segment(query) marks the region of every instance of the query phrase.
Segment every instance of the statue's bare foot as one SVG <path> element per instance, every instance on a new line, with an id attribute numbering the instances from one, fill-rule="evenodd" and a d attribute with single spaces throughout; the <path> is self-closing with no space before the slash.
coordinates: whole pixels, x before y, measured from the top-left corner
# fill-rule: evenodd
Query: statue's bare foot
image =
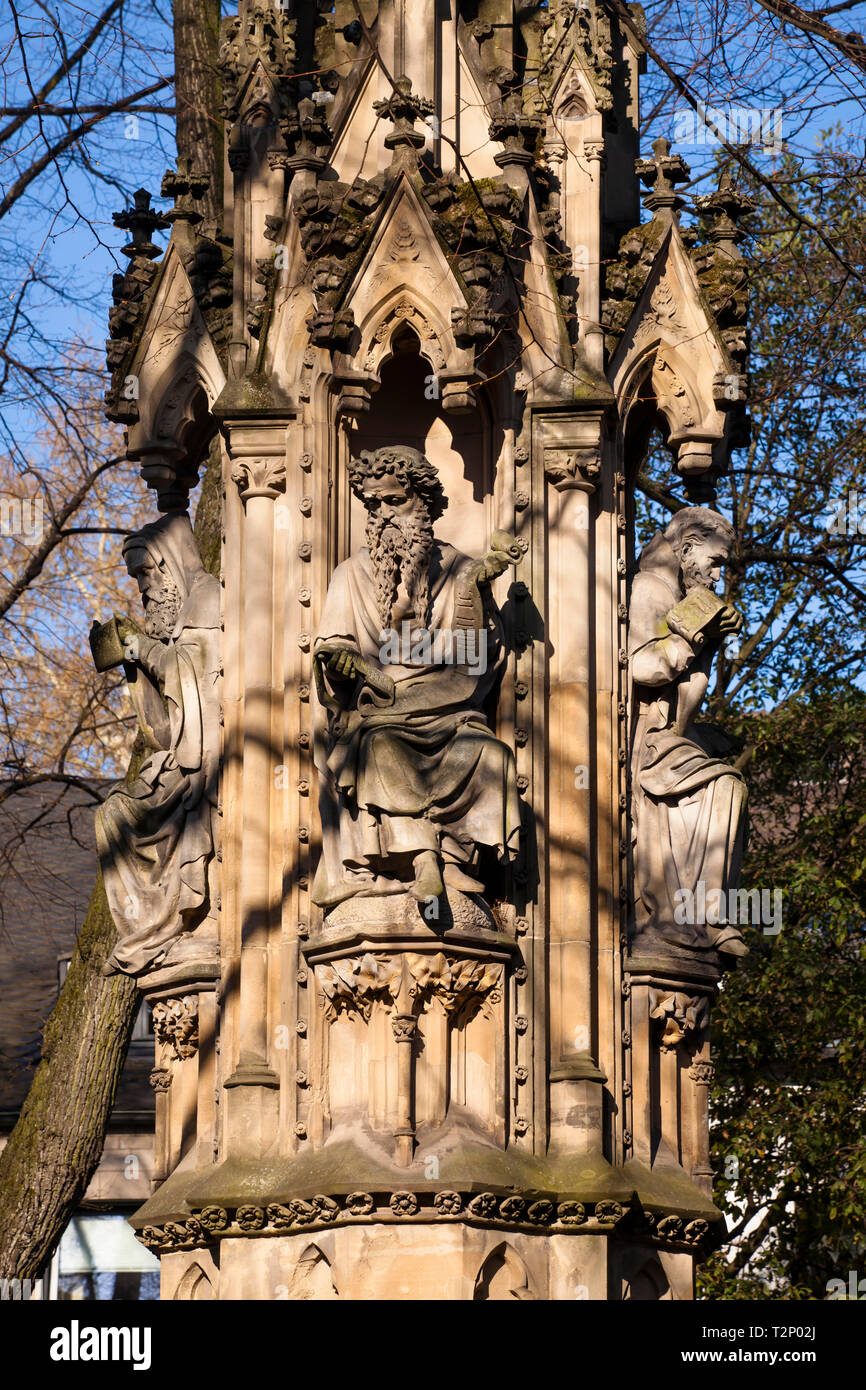
<path id="1" fill-rule="evenodd" d="M 437 898 L 443 893 L 444 889 L 438 856 L 433 850 L 421 851 L 415 857 L 413 863 L 415 879 L 410 891 L 413 897 L 420 901 Z"/>
<path id="2" fill-rule="evenodd" d="M 483 883 L 464 872 L 457 863 L 446 863 L 443 872 L 444 881 L 447 887 L 455 889 L 465 893 L 483 893 L 484 889 Z"/>

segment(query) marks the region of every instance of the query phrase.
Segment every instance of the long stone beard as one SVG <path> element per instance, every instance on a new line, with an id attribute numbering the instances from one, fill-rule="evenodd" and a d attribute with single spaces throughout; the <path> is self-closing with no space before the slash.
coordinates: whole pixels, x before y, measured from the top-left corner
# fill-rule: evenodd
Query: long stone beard
<path id="1" fill-rule="evenodd" d="M 373 513 L 368 518 L 366 534 L 376 588 L 376 602 L 382 630 L 391 630 L 392 612 L 402 575 L 412 605 L 414 620 L 426 629 L 429 612 L 429 567 L 434 539 L 432 527 L 427 510 L 422 509 L 420 521 L 403 521 Z"/>
<path id="2" fill-rule="evenodd" d="M 149 636 L 163 640 L 171 636 L 182 606 L 180 592 L 172 580 L 166 578 L 160 598 L 156 599 L 149 597 L 145 609 L 145 632 Z"/>

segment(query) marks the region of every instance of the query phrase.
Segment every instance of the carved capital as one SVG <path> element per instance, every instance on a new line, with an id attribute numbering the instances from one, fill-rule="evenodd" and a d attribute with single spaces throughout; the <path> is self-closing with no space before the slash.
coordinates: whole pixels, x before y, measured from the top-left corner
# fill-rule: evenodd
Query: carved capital
<path id="1" fill-rule="evenodd" d="M 692 1064 L 689 1070 L 689 1076 L 696 1085 L 709 1086 L 713 1083 L 715 1071 L 714 1065 L 710 1062 L 705 1060 L 696 1059 Z"/>
<path id="2" fill-rule="evenodd" d="M 704 994 L 692 996 L 683 993 L 662 989 L 651 989 L 649 994 L 651 1018 L 663 1021 L 663 1030 L 660 1044 L 662 1051 L 672 1050 L 683 1040 L 696 1039 L 709 1022 L 709 998 Z"/>
<path id="3" fill-rule="evenodd" d="M 232 479 L 238 486 L 244 503 L 250 498 L 262 496 L 274 499 L 286 489 L 286 465 L 284 456 L 267 456 L 237 459 L 232 468 Z"/>
<path id="4" fill-rule="evenodd" d="M 545 476 L 558 490 L 579 490 L 589 494 L 597 489 L 601 473 L 602 442 L 604 427 L 604 410 L 595 408 L 579 412 L 568 411 L 545 414 L 539 422 L 539 441 L 542 447 Z"/>
<path id="5" fill-rule="evenodd" d="M 600 473 L 600 451 L 597 446 L 583 449 L 546 449 L 544 457 L 545 476 L 558 490 L 575 489 L 591 493 L 595 491 Z"/>
<path id="6" fill-rule="evenodd" d="M 402 1013 L 393 1014 L 391 1021 L 392 1029 L 395 1039 L 399 1043 L 410 1043 L 414 1041 L 418 1031 L 418 1021 L 415 1015 Z"/>
<path id="7" fill-rule="evenodd" d="M 156 1003 L 153 1008 L 153 1019 L 155 1036 L 160 1043 L 167 1044 L 176 1058 L 182 1060 L 194 1055 L 198 1047 L 198 998 L 194 994 L 172 998 Z M 165 1089 L 159 1084 L 156 1089 Z"/>

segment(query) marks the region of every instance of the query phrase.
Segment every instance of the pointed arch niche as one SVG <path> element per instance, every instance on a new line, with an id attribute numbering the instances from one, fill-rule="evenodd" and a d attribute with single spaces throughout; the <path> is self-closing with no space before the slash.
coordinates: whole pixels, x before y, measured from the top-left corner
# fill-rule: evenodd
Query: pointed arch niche
<path id="1" fill-rule="evenodd" d="M 484 388 L 475 388 L 476 406 L 461 414 L 443 411 L 435 351 L 408 320 L 401 321 L 392 332 L 388 351 L 378 364 L 379 386 L 372 394 L 370 411 L 356 418 L 346 433 L 346 454 L 402 443 L 422 451 L 438 471 L 449 505 L 435 526 L 437 536 L 471 556 L 486 550 L 491 530 L 495 529 L 494 486 L 496 466 L 503 444 L 503 430 L 495 423 Z M 350 554 L 364 543 L 366 516 L 360 502 L 349 497 L 344 465 L 340 482 L 343 493 L 339 510 L 345 521 L 339 547 L 342 556 Z"/>
<path id="2" fill-rule="evenodd" d="M 491 1251 L 482 1264 L 475 1281 L 473 1301 L 504 1301 L 515 1299 L 522 1301 L 534 1300 L 536 1296 L 531 1287 L 527 1270 L 521 1258 L 506 1240 Z"/>

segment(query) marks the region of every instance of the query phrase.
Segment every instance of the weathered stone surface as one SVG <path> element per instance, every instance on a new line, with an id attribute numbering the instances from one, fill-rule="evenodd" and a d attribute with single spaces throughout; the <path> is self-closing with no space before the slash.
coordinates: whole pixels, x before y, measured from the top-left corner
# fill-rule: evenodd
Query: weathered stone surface
<path id="1" fill-rule="evenodd" d="M 741 774 L 717 755 L 718 735 L 695 722 L 708 685 L 712 662 L 726 635 L 738 632 L 742 617 L 714 593 L 734 541 L 733 529 L 719 514 L 697 506 L 679 511 L 663 533 L 658 533 L 642 553 L 632 590 L 629 641 L 633 691 L 632 778 L 636 884 L 639 897 L 636 923 L 642 951 L 660 940 L 676 946 L 741 955 L 746 951 L 740 930 L 727 922 L 728 895 L 738 884 L 745 829 L 746 790 Z"/>
<path id="2" fill-rule="evenodd" d="M 163 222 L 143 193 L 126 218 L 133 235 L 111 322 L 112 410 L 129 422 L 129 450 L 164 511 L 178 513 L 211 447 L 222 452 L 218 661 L 207 660 L 207 748 L 219 748 L 219 801 L 208 880 L 212 935 L 166 926 L 142 983 L 158 1009 L 156 1190 L 134 1223 L 162 1260 L 166 1298 L 570 1298 L 690 1298 L 694 1258 L 720 1238 L 708 1153 L 709 1016 L 719 975 L 743 944 L 736 929 L 675 920 L 678 891 L 735 885 L 745 786 L 696 721 L 713 653 L 738 620 L 710 591 L 732 538 L 716 512 L 693 506 L 649 546 L 631 578 L 630 497 L 652 429 L 659 429 L 690 501 L 708 503 L 745 422 L 745 269 L 737 248 L 742 202 L 728 185 L 702 203 L 703 240 L 679 227 L 685 164 L 663 141 L 639 161 L 637 90 L 642 48 L 602 0 L 532 6 L 489 0 L 468 20 L 428 1 L 364 5 L 364 19 L 305 0 L 292 10 L 243 0 L 221 36 L 230 217 L 204 216 L 193 150 L 166 179 L 172 239 L 158 267 L 151 236 Z M 185 873 L 181 837 L 162 863 L 165 905 Z M 109 855 L 118 875 L 126 859 L 118 834 Z M 640 225 L 638 172 L 648 189 Z"/>

